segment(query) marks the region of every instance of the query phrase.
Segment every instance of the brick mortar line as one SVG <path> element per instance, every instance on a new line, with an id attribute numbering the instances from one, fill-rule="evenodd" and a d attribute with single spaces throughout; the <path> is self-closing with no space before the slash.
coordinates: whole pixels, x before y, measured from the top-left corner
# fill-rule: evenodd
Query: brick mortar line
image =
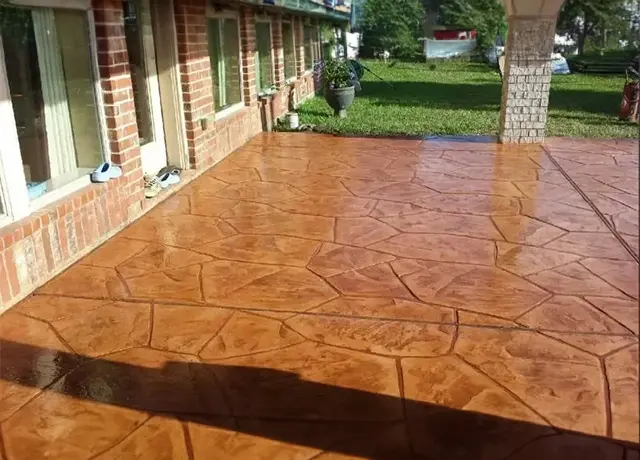
<path id="1" fill-rule="evenodd" d="M 544 146 L 543 150 L 552 163 L 571 185 L 582 197 L 589 205 L 599 218 L 614 236 L 637 263 L 640 263 L 640 259 L 639 257 L 617 231 L 613 225 L 608 221 L 606 217 L 596 206 L 589 197 L 575 182 L 570 176 L 553 157 Z"/>

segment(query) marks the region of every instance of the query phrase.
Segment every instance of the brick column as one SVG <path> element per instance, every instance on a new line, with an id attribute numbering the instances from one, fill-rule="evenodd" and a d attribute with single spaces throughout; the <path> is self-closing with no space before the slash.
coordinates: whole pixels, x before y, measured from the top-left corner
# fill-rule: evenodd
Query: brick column
<path id="1" fill-rule="evenodd" d="M 295 45 L 296 62 L 297 72 L 297 77 L 300 78 L 305 72 L 305 68 L 304 37 L 304 26 L 303 19 L 299 17 L 294 18 L 292 25 L 294 29 Z"/>
<path id="2" fill-rule="evenodd" d="M 175 20 L 176 24 L 178 53 L 180 69 L 189 159 L 192 168 L 199 168 L 208 166 L 212 160 L 215 147 L 215 108 L 213 90 L 213 84 L 209 57 L 206 15 L 206 0 L 174 0 Z"/>
<path id="3" fill-rule="evenodd" d="M 98 59 L 102 94 L 104 105 L 109 149 L 108 153 L 112 162 L 123 169 L 123 176 L 120 180 L 125 194 L 130 204 L 143 199 L 143 176 L 132 83 L 125 37 L 123 3 L 118 0 L 93 0 Z"/>
<path id="4" fill-rule="evenodd" d="M 246 106 L 256 105 L 257 101 L 256 79 L 255 56 L 256 46 L 255 23 L 255 11 L 249 7 L 242 7 L 240 13 L 240 27 L 242 54 L 243 95 L 244 101 Z"/>
<path id="5" fill-rule="evenodd" d="M 274 64 L 275 84 L 277 88 L 282 88 L 284 85 L 286 80 L 285 75 L 284 52 L 283 46 L 282 25 L 282 15 L 276 15 L 272 17 L 272 36 L 273 48 Z"/>
<path id="6" fill-rule="evenodd" d="M 551 79 L 551 54 L 553 50 L 555 36 L 556 16 L 538 17 L 519 17 L 514 15 L 509 17 L 509 29 L 505 53 L 506 57 L 505 63 L 500 122 L 500 140 L 504 143 L 540 143 L 544 141 Z"/>

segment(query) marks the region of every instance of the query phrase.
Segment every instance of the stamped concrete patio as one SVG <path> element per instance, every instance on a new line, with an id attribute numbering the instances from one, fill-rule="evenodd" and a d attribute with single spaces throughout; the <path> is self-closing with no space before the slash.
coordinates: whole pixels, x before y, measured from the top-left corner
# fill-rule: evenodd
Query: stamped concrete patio
<path id="1" fill-rule="evenodd" d="M 1 459 L 272 459 L 309 460 L 313 459 L 638 460 L 638 147 L 636 142 L 551 140 L 546 147 L 505 147 L 462 139 L 404 140 L 337 138 L 308 134 L 266 134 L 259 137 L 0 317 Z"/>

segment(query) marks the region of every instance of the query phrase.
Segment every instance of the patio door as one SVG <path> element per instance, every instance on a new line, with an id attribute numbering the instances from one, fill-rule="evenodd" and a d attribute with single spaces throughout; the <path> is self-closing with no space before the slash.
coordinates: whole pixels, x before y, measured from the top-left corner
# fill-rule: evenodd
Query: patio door
<path id="1" fill-rule="evenodd" d="M 124 6 L 126 42 L 128 51 L 137 121 L 141 150 L 142 167 L 145 174 L 155 174 L 163 167 L 167 165 L 167 158 L 158 75 L 153 23 L 151 16 L 150 0 L 124 0 Z"/>

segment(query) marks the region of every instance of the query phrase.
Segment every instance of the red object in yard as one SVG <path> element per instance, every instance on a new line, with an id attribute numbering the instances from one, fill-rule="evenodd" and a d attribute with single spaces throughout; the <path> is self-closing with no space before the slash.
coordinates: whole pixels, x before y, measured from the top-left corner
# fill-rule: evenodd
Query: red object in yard
<path id="1" fill-rule="evenodd" d="M 434 39 L 439 40 L 461 40 L 476 39 L 476 30 L 439 30 L 434 32 Z"/>
<path id="2" fill-rule="evenodd" d="M 628 81 L 625 85 L 623 93 L 623 99 L 619 115 L 619 119 L 624 121 L 637 122 L 640 120 L 640 82 Z"/>

